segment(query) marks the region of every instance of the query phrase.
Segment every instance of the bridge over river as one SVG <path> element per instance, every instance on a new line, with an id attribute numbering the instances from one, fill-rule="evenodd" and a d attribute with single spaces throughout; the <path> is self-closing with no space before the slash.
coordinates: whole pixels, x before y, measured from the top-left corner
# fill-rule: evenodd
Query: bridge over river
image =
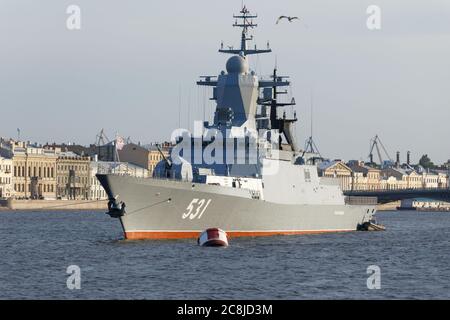
<path id="1" fill-rule="evenodd" d="M 450 188 L 428 188 L 424 189 L 409 189 L 387 190 L 352 190 L 344 191 L 345 196 L 354 197 L 376 197 L 379 204 L 387 203 L 395 201 L 407 199 L 422 198 L 426 198 L 435 200 L 440 201 L 450 202 Z"/>

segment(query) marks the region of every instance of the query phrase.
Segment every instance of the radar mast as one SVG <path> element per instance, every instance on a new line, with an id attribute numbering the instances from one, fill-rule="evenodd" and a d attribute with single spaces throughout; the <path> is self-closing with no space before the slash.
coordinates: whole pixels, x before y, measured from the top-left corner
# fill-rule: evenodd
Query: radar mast
<path id="1" fill-rule="evenodd" d="M 253 36 L 249 34 L 249 29 L 257 28 L 257 24 L 252 21 L 259 16 L 255 14 L 251 14 L 249 10 L 244 5 L 239 14 L 232 17 L 236 19 L 232 27 L 237 27 L 242 28 L 241 43 L 240 49 L 235 49 L 232 47 L 228 47 L 228 49 L 224 49 L 223 42 L 221 45 L 221 49 L 218 51 L 222 53 L 233 54 L 238 54 L 243 53 L 244 56 L 254 54 L 269 53 L 273 51 L 270 48 L 269 43 L 267 43 L 267 49 L 257 49 L 256 44 L 254 49 L 249 49 L 247 45 L 247 41 L 253 40 Z"/>

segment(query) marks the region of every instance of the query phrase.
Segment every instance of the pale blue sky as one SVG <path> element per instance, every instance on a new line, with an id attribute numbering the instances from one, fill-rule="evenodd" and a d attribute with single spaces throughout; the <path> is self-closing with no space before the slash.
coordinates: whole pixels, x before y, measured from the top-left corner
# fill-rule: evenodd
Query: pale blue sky
<path id="1" fill-rule="evenodd" d="M 179 111 L 178 102 L 180 86 L 183 100 L 182 126 L 186 128 L 189 118 L 202 119 L 203 90 L 195 87 L 196 76 L 208 74 L 215 75 L 224 69 L 227 56 L 217 53 L 221 41 L 238 47 L 239 31 L 231 27 L 232 15 L 240 8 L 241 0 L 152 1 L 76 0 L 0 0 L 0 136 L 16 136 L 16 128 L 21 128 L 23 137 L 31 141 L 48 142 L 75 141 L 84 144 L 93 143 L 97 132 L 103 127 L 111 137 L 117 132 L 143 142 L 169 139 L 172 129 L 178 126 Z M 370 137 L 378 133 L 394 158 L 396 150 L 400 150 L 404 160 L 407 150 L 411 150 L 414 162 L 425 152 L 436 162 L 443 162 L 450 158 L 450 4 L 449 0 L 369 0 L 276 0 L 247 0 L 247 7 L 259 14 L 259 26 L 254 33 L 256 43 L 263 48 L 269 39 L 274 53 L 256 58 L 252 56 L 251 65 L 260 75 L 270 74 L 277 54 L 280 72 L 291 76 L 300 121 L 297 132 L 302 145 L 309 132 L 309 97 L 313 87 L 315 105 L 314 128 L 317 143 L 323 155 L 333 158 L 356 159 L 367 157 Z M 366 27 L 366 8 L 373 3 L 382 8 L 382 30 L 370 32 Z M 71 4 L 80 5 L 82 12 L 82 30 L 67 31 L 65 9 Z M 303 16 L 308 28 L 299 23 L 275 25 L 276 17 L 282 14 Z"/>

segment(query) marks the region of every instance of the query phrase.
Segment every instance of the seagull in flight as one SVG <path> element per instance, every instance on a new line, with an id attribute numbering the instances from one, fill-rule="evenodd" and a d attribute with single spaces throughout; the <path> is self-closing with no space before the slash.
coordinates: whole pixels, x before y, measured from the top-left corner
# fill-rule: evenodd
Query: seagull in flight
<path id="1" fill-rule="evenodd" d="M 294 20 L 299 20 L 300 18 L 295 16 L 291 17 L 292 16 L 285 16 L 283 15 L 279 17 L 278 18 L 276 22 L 277 25 L 282 19 L 286 19 L 290 22 L 292 22 Z"/>

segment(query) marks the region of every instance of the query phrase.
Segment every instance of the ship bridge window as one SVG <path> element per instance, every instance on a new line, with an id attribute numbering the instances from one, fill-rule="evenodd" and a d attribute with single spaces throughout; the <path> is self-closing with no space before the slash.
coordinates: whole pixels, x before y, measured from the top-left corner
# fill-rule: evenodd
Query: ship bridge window
<path id="1" fill-rule="evenodd" d="M 309 169 L 304 169 L 304 173 L 305 181 L 307 182 L 311 182 L 311 175 Z"/>

